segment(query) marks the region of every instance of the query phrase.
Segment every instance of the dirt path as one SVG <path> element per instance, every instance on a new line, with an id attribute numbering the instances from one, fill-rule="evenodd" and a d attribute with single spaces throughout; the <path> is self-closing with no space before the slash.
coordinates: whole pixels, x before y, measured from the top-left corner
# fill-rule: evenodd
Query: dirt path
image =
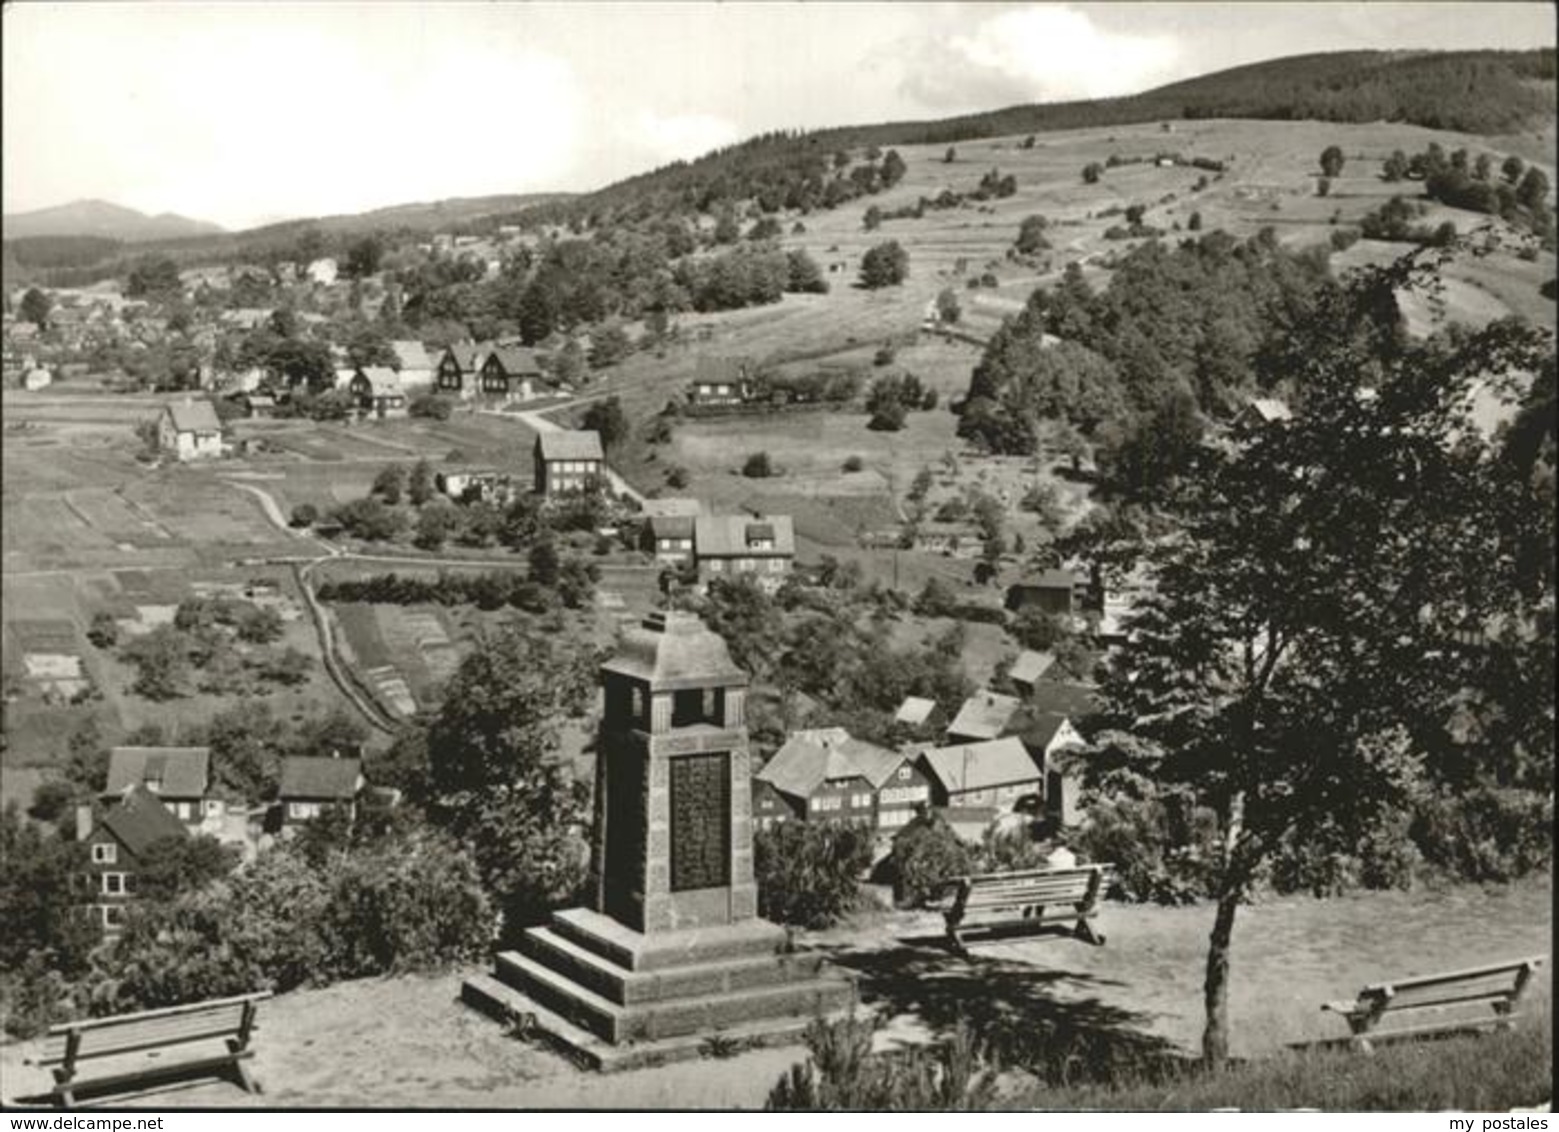
<path id="1" fill-rule="evenodd" d="M 799 1048 L 751 1051 L 724 1061 L 705 1060 L 613 1075 L 585 1074 L 551 1052 L 507 1038 L 498 1025 L 457 1002 L 460 973 L 427 978 L 372 979 L 280 996 L 263 1007 L 254 1069 L 267 1093 L 251 1099 L 229 1084 L 209 1083 L 136 1101 L 145 1107 L 230 1106 L 589 1108 L 758 1108 L 777 1078 L 804 1055 Z M 1105 1042 L 1168 1042 L 1195 1049 L 1201 1025 L 1201 973 L 1212 912 L 1209 907 L 1161 908 L 1110 905 L 1101 918 L 1109 943 L 1098 949 L 1061 937 L 979 948 L 965 961 L 920 941 L 941 927 L 937 916 L 899 916 L 804 938 L 856 973 L 865 1005 L 897 1019 L 889 1033 L 937 1033 L 961 1015 L 1022 1027 L 1063 1026 Z M 1262 1057 L 1290 1042 L 1335 1035 L 1340 1022 L 1318 1010 L 1322 1001 L 1349 996 L 1368 981 L 1550 952 L 1551 880 L 1540 876 L 1512 886 L 1356 895 L 1336 900 L 1280 899 L 1242 909 L 1236 928 L 1230 1001 L 1235 1054 Z M 48 1083 L 46 1075 L 21 1065 L 33 1044 L 0 1047 L 0 1066 L 8 1097 Z M 1535 1024 L 1542 1024 L 1551 992 L 1551 970 L 1543 969 L 1530 997 Z"/>

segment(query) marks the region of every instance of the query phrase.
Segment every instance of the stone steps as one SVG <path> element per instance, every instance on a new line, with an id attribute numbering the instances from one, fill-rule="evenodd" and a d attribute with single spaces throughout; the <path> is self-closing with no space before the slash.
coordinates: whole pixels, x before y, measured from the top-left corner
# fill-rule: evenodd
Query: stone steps
<path id="1" fill-rule="evenodd" d="M 827 976 L 732 991 L 629 1005 L 615 1002 L 533 958 L 511 950 L 496 956 L 496 977 L 575 1025 L 612 1043 L 652 1041 L 714 1031 L 767 1018 L 805 1018 L 842 1009 L 854 999 L 854 985 L 839 976 Z"/>
<path id="2" fill-rule="evenodd" d="M 720 994 L 818 978 L 822 965 L 821 956 L 763 953 L 747 958 L 714 960 L 649 971 L 633 971 L 551 929 L 546 927 L 529 929 L 521 939 L 520 952 L 612 1002 L 629 1006 L 672 999 Z"/>
<path id="3" fill-rule="evenodd" d="M 648 971 L 720 960 L 737 960 L 776 955 L 782 951 L 786 940 L 785 930 L 772 923 L 751 919 L 732 924 L 646 934 L 637 932 L 600 913 L 578 907 L 554 913 L 548 928 L 555 934 L 630 971 Z"/>

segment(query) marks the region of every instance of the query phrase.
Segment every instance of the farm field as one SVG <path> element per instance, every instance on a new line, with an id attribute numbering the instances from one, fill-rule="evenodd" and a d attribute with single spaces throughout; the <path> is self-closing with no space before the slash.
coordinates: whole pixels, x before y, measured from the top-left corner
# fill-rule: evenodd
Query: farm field
<path id="1" fill-rule="evenodd" d="M 438 976 L 373 979 L 290 993 L 264 1004 L 254 1070 L 267 1092 L 254 1098 L 225 1083 L 199 1083 L 134 1103 L 155 1107 L 212 1106 L 758 1108 L 779 1076 L 806 1055 L 799 1046 L 744 1052 L 726 1061 L 694 1060 L 657 1068 L 604 1075 L 580 1071 L 552 1051 L 507 1037 L 499 1026 L 457 1001 L 460 982 L 475 969 Z M 1188 1052 L 1195 1048 L 1201 1024 L 1201 971 L 1212 910 L 1204 906 L 1169 908 L 1110 904 L 1102 915 L 1108 946 L 1094 949 L 1060 937 L 978 947 L 967 961 L 920 942 L 940 930 L 940 917 L 922 914 L 865 916 L 857 923 L 797 938 L 802 947 L 819 946 L 858 977 L 864 1009 L 889 1017 L 884 1045 L 946 1032 L 960 1015 L 982 1024 L 1053 1025 L 1089 1041 L 1107 1043 L 1169 1042 Z M 1235 1056 L 1262 1058 L 1280 1054 L 1285 1043 L 1334 1036 L 1343 1024 L 1317 1007 L 1381 978 L 1456 969 L 1491 959 L 1547 953 L 1551 923 L 1551 879 L 1539 875 L 1513 885 L 1351 895 L 1326 901 L 1303 898 L 1264 900 L 1240 911 L 1231 978 L 1231 1025 Z M 35 1042 L 0 1047 L 8 1096 L 47 1084 L 47 1074 L 22 1064 Z M 1551 1009 L 1552 973 L 1544 968 L 1530 992 L 1527 1025 L 1544 1026 Z M 415 1027 L 385 1027 L 385 1017 L 417 1017 Z M 1020 1072 L 1004 1079 L 1005 1088 L 1022 1089 L 1032 1083 Z"/>

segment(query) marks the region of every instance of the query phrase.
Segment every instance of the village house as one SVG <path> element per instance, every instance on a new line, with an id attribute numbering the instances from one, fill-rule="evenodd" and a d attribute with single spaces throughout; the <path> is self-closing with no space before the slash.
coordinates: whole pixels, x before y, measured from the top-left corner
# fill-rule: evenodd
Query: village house
<path id="1" fill-rule="evenodd" d="M 914 547 L 924 552 L 963 557 L 973 557 L 981 552 L 983 544 L 983 536 L 979 525 L 969 522 L 927 520 L 917 525 L 914 532 Z"/>
<path id="2" fill-rule="evenodd" d="M 117 803 L 133 788 L 143 789 L 156 796 L 173 815 L 187 825 L 199 825 L 208 818 L 221 817 L 224 803 L 209 796 L 210 751 L 208 747 L 142 746 L 111 747 L 105 788 L 101 796 L 106 805 Z"/>
<path id="3" fill-rule="evenodd" d="M 226 325 L 233 328 L 246 331 L 251 331 L 265 324 L 271 316 L 271 311 L 261 308 L 236 308 L 222 313 L 220 320 Z"/>
<path id="4" fill-rule="evenodd" d="M 358 798 L 365 786 L 360 759 L 353 758 L 288 756 L 282 760 L 278 793 L 281 820 L 283 827 L 312 820 L 331 810 L 343 809 L 349 818 L 355 818 Z"/>
<path id="5" fill-rule="evenodd" d="M 1056 660 L 1055 653 L 1024 650 L 1015 658 L 1007 677 L 1023 697 L 1033 693 L 1037 684 L 1053 666 Z"/>
<path id="6" fill-rule="evenodd" d="M 932 748 L 922 751 L 919 756 L 920 766 L 930 782 L 932 805 L 940 809 L 989 811 L 994 815 L 1012 811 L 1020 799 L 1043 797 L 1044 771 L 1034 760 L 1021 739 L 1014 735 L 997 739 Z"/>
<path id="7" fill-rule="evenodd" d="M 442 493 L 456 502 L 473 502 L 478 500 L 501 504 L 509 502 L 515 492 L 512 474 L 490 467 L 460 467 L 441 469 L 435 473 L 435 486 Z"/>
<path id="8" fill-rule="evenodd" d="M 1006 733 L 1011 720 L 1023 705 L 1020 699 L 981 688 L 966 700 L 947 729 L 946 736 L 950 742 L 968 742 L 994 739 Z"/>
<path id="9" fill-rule="evenodd" d="M 786 742 L 753 778 L 753 813 L 758 829 L 786 820 L 859 822 L 878 829 L 898 828 L 913 818 L 916 806 L 930 802 L 930 784 L 910 757 L 852 737 L 843 727 L 792 731 Z"/>
<path id="10" fill-rule="evenodd" d="M 487 353 L 479 371 L 479 387 L 483 395 L 511 400 L 529 400 L 541 395 L 545 376 L 534 351 L 521 347 L 495 347 Z"/>
<path id="11" fill-rule="evenodd" d="M 397 368 L 402 388 L 408 392 L 432 387 L 435 380 L 435 367 L 423 344 L 415 340 L 392 340 L 388 345 L 397 358 Z"/>
<path id="12" fill-rule="evenodd" d="M 1288 405 L 1283 400 L 1268 398 L 1256 398 L 1249 401 L 1237 414 L 1234 423 L 1236 429 L 1251 431 L 1256 431 L 1276 423 L 1287 422 L 1293 420 L 1293 415 Z"/>
<path id="13" fill-rule="evenodd" d="M 209 401 L 187 399 L 165 406 L 158 422 L 158 437 L 160 450 L 174 455 L 181 461 L 222 456 L 222 426 L 214 407 Z"/>
<path id="14" fill-rule="evenodd" d="M 1023 742 L 1031 757 L 1044 773 L 1043 795 L 1047 814 L 1061 825 L 1075 825 L 1078 819 L 1084 762 L 1080 755 L 1088 746 L 1079 728 L 1079 723 L 1095 712 L 1095 690 L 1092 686 L 1045 681 L 1038 684 L 1030 700 L 1010 722 L 1009 731 Z"/>
<path id="15" fill-rule="evenodd" d="M 310 261 L 305 270 L 306 276 L 311 282 L 327 286 L 335 283 L 339 273 L 339 266 L 336 258 L 324 257 Z"/>
<path id="16" fill-rule="evenodd" d="M 468 342 L 452 344 L 445 349 L 436 368 L 436 383 L 439 391 L 456 395 L 463 399 L 474 397 L 478 388 L 478 373 L 492 347 Z"/>
<path id="17" fill-rule="evenodd" d="M 1013 611 L 1036 608 L 1054 616 L 1075 618 L 1091 605 L 1092 587 L 1086 575 L 1074 570 L 1053 568 L 1027 574 L 1009 586 L 1006 596 L 1006 607 Z"/>
<path id="18" fill-rule="evenodd" d="M 731 405 L 744 403 L 752 394 L 751 378 L 756 374 L 756 367 L 750 358 L 742 357 L 724 357 L 702 356 L 696 360 L 694 377 L 687 394 L 688 402 L 693 405 Z"/>
<path id="19" fill-rule="evenodd" d="M 770 590 L 778 588 L 793 566 L 795 554 L 795 543 L 792 519 L 787 515 L 749 516 L 699 516 L 694 522 L 694 555 L 701 583 L 707 583 L 711 578 L 753 574 L 761 586 Z"/>
<path id="20" fill-rule="evenodd" d="M 534 448 L 535 474 L 535 490 L 545 496 L 574 491 L 581 491 L 602 480 L 604 469 L 604 453 L 598 433 L 592 430 L 562 430 L 538 433 Z"/>
<path id="21" fill-rule="evenodd" d="M 126 905 L 134 898 L 137 877 L 149 849 L 159 841 L 190 836 L 187 827 L 151 792 L 141 785 L 134 785 L 93 825 L 90 806 L 82 805 L 77 808 L 77 836 L 86 845 L 89 862 L 90 902 L 106 933 L 114 935 L 122 926 Z"/>
<path id="22" fill-rule="evenodd" d="M 911 727 L 922 727 L 928 723 L 937 706 L 934 700 L 911 695 L 905 697 L 895 714 L 895 722 Z"/>
<path id="23" fill-rule="evenodd" d="M 347 389 L 361 411 L 379 420 L 407 416 L 407 399 L 395 371 L 387 367 L 370 366 L 358 368 L 348 383 Z"/>
<path id="24" fill-rule="evenodd" d="M 703 509 L 698 500 L 681 498 L 645 499 L 641 515 L 642 519 L 641 548 L 653 555 L 656 561 L 665 564 L 677 564 L 693 560 L 694 522 Z"/>

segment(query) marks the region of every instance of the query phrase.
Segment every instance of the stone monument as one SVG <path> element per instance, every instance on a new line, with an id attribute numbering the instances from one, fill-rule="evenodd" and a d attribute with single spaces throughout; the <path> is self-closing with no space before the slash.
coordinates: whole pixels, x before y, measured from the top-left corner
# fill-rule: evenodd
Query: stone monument
<path id="1" fill-rule="evenodd" d="M 535 1025 L 599 1069 L 695 1055 L 702 1040 L 716 1030 L 752 1044 L 791 1038 L 814 1016 L 843 1008 L 853 1000 L 853 985 L 813 956 L 786 953 L 786 931 L 758 916 L 753 864 L 750 771 L 745 706 L 748 678 L 732 661 L 725 643 L 690 612 L 661 612 L 624 633 L 617 654 L 601 667 L 604 708 L 597 749 L 589 906 L 556 912 L 549 925 L 527 930 L 517 951 L 498 954 L 494 976 L 478 976 L 465 984 L 466 1001 L 506 1016 L 529 1016 Z"/>

